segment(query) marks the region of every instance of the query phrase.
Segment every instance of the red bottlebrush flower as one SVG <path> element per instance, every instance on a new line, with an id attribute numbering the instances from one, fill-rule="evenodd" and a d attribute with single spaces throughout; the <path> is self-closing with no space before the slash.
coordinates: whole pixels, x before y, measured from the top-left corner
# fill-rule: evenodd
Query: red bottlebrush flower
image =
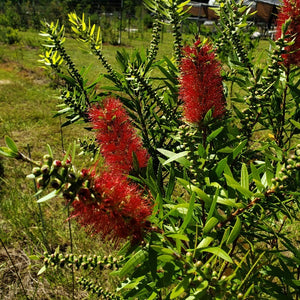
<path id="1" fill-rule="evenodd" d="M 288 42 L 294 39 L 294 44 L 285 48 L 286 54 L 283 55 L 284 62 L 286 66 L 293 65 L 300 66 L 300 0 L 283 0 L 283 4 L 277 18 L 277 24 L 276 39 L 280 38 L 282 34 L 282 26 L 288 19 L 292 20 L 285 35 L 290 35 L 287 39 Z"/>
<path id="2" fill-rule="evenodd" d="M 184 116 L 187 121 L 193 123 L 198 123 L 202 121 L 207 112 L 211 109 L 213 109 L 213 117 L 221 117 L 225 112 L 225 102 L 223 93 L 222 80 L 220 73 L 220 63 L 215 59 L 215 55 L 210 45 L 206 44 L 201 47 L 199 39 L 192 47 L 188 46 L 183 49 L 183 56 L 180 67 L 181 71 L 179 96 L 184 101 Z"/>
<path id="3" fill-rule="evenodd" d="M 93 107 L 90 111 L 89 115 L 94 127 L 97 131 L 97 139 L 101 147 L 101 152 L 107 163 L 113 169 L 126 173 L 133 169 L 134 165 L 133 160 L 133 151 L 135 154 L 140 168 L 145 167 L 147 164 L 149 157 L 147 150 L 142 145 L 141 139 L 136 133 L 128 116 L 120 101 L 114 98 L 108 98 L 104 100 L 102 108 L 98 107 Z"/>
<path id="4" fill-rule="evenodd" d="M 103 172 L 99 175 L 91 174 L 89 181 L 90 189 L 83 188 L 79 191 L 77 200 L 72 203 L 74 209 L 71 216 L 72 218 L 76 218 L 81 225 L 85 227 L 90 228 L 93 233 L 101 233 L 103 237 L 108 237 L 114 240 L 130 237 L 134 240 L 141 240 L 148 223 L 147 219 L 151 214 L 151 209 L 146 199 L 144 199 L 138 186 L 129 183 L 127 179 L 123 174 L 111 172 Z"/>

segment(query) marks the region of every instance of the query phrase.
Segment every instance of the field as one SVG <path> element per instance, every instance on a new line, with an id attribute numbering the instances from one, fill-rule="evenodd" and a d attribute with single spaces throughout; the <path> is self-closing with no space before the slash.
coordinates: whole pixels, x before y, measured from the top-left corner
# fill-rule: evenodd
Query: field
<path id="1" fill-rule="evenodd" d="M 46 204 L 38 205 L 34 196 L 35 186 L 33 182 L 25 179 L 26 175 L 31 173 L 31 167 L 27 164 L 5 159 L 1 170 L 0 189 L 0 235 L 2 244 L 0 248 L 0 299 L 22 299 L 26 298 L 19 279 L 16 274 L 19 274 L 26 293 L 35 299 L 70 299 L 72 288 L 72 273 L 58 270 L 54 273 L 46 272 L 37 279 L 37 273 L 42 265 L 42 260 L 38 258 L 37 253 L 41 254 L 48 249 L 55 250 L 59 245 L 61 250 L 70 252 L 70 241 L 68 217 L 68 213 L 61 204 L 62 199 L 56 199 Z M 53 119 L 59 100 L 59 90 L 49 78 L 49 74 L 39 61 L 41 38 L 37 32 L 19 32 L 22 36 L 21 43 L 17 45 L 11 45 L 1 44 L 0 53 L 0 146 L 4 146 L 4 136 L 8 135 L 16 142 L 21 151 L 34 159 L 38 159 L 47 152 L 45 145 L 49 144 L 57 157 L 62 156 L 65 149 L 75 139 L 86 136 L 88 132 L 79 125 L 69 126 L 62 129 L 60 126 L 64 120 L 58 117 Z M 71 221 L 73 245 L 73 252 L 99 255 L 112 254 L 114 250 L 104 242 L 95 236 L 91 237 Z M 89 67 L 91 81 L 95 80 L 104 70 L 100 62 L 95 61 L 93 56 L 73 39 L 68 38 L 66 42 L 66 49 L 72 49 L 71 54 L 78 67 Z M 122 46 L 103 45 L 103 51 L 109 62 L 115 65 L 114 58 L 116 51 L 124 47 L 129 51 L 139 48 L 147 47 L 151 37 L 150 33 L 144 33 L 142 38 L 136 34 L 135 39 L 129 39 L 124 33 Z M 159 56 L 163 57 L 172 51 L 171 34 L 165 33 Z M 84 299 L 86 294 L 77 290 L 75 294 L 75 299 Z M 104 80 L 98 85 L 99 89 L 109 82 Z"/>
<path id="2" fill-rule="evenodd" d="M 7 299 L 79 299 L 91 299 L 91 296 L 84 292 L 75 284 L 75 291 L 73 295 L 73 287 L 74 277 L 79 277 L 92 272 L 88 270 L 72 272 L 60 269 L 48 270 L 39 276 L 37 275 L 43 264 L 43 251 L 49 251 L 54 252 L 59 246 L 61 252 L 78 254 L 113 255 L 120 245 L 114 246 L 96 236 L 91 236 L 71 220 L 68 220 L 69 212 L 64 206 L 60 197 L 39 205 L 34 195 L 36 191 L 35 183 L 31 180 L 26 180 L 26 175 L 31 173 L 31 165 L 6 159 L 2 159 L 0 166 L 0 236 L 1 240 L 0 253 L 0 299 Z M 53 118 L 59 102 L 59 86 L 49 79 L 52 75 L 44 69 L 39 61 L 40 46 L 42 41 L 37 32 L 19 32 L 22 36 L 20 44 L 14 45 L 0 45 L 0 146 L 4 146 L 4 138 L 7 134 L 15 141 L 21 151 L 34 159 L 38 159 L 46 153 L 47 143 L 52 147 L 55 157 L 62 157 L 63 153 L 70 143 L 79 138 L 86 136 L 88 133 L 81 124 L 60 128 L 65 119 L 59 117 Z M 105 71 L 101 64 L 81 45 L 70 37 L 66 41 L 66 47 L 78 68 L 84 67 L 88 69 L 91 82 L 95 80 Z M 122 46 L 103 45 L 103 53 L 111 64 L 116 68 L 115 53 L 124 47 L 130 52 L 137 48 L 146 48 L 151 38 L 150 33 L 144 33 L 142 37 L 137 33 L 134 39 L 129 39 L 124 33 Z M 171 53 L 173 44 L 171 34 L 165 33 L 158 57 L 162 57 Z M 116 286 L 117 280 L 94 271 L 93 276 L 98 277 L 102 276 L 100 281 L 105 282 L 105 286 L 109 289 Z M 267 41 L 261 41 L 257 56 L 262 55 L 262 64 L 266 51 Z M 97 88 L 100 92 L 109 82 L 104 79 L 97 84 Z M 187 42 L 191 40 L 191 36 L 184 36 Z M 83 156 L 82 164 L 86 161 Z"/>

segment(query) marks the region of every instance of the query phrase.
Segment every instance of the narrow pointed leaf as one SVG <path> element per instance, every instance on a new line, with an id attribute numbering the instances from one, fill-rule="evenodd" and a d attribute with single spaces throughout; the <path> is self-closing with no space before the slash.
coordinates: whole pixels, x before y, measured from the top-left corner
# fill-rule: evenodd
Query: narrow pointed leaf
<path id="1" fill-rule="evenodd" d="M 183 223 L 180 228 L 180 232 L 184 232 L 188 224 L 190 223 L 192 216 L 194 208 L 195 198 L 195 193 L 193 193 L 190 200 L 189 205 L 188 211 L 185 218 Z"/>
<path id="2" fill-rule="evenodd" d="M 190 280 L 189 276 L 186 276 L 183 281 L 179 281 L 181 282 L 172 290 L 170 297 L 170 299 L 175 299 L 179 297 L 187 288 L 189 284 L 189 278 Z"/>
<path id="3" fill-rule="evenodd" d="M 6 147 L 0 147 L 0 155 L 8 158 L 14 158 L 18 156 L 18 153 L 16 153 L 8 148 Z"/>
<path id="4" fill-rule="evenodd" d="M 219 220 L 215 217 L 211 217 L 206 223 L 203 229 L 203 233 L 206 234 L 207 234 L 218 224 Z"/>
<path id="5" fill-rule="evenodd" d="M 207 138 L 207 143 L 209 143 L 216 137 L 221 133 L 224 128 L 225 127 L 221 127 L 217 129 L 212 132 Z"/>
<path id="6" fill-rule="evenodd" d="M 58 194 L 57 190 L 55 190 L 50 193 L 46 195 L 38 200 L 37 199 L 37 203 L 41 203 L 51 199 L 58 195 Z"/>
<path id="7" fill-rule="evenodd" d="M 201 249 L 201 252 L 208 252 L 213 254 L 231 263 L 233 262 L 230 256 L 222 249 L 218 247 L 211 247 L 207 248 Z"/>
<path id="8" fill-rule="evenodd" d="M 140 250 L 136 253 L 128 260 L 120 271 L 119 271 L 115 273 L 121 277 L 122 277 L 127 275 L 134 271 L 136 267 L 137 266 L 142 263 L 143 263 L 147 256 L 147 252 L 143 250 Z"/>
<path id="9" fill-rule="evenodd" d="M 241 175 L 241 185 L 243 188 L 248 189 L 249 187 L 249 177 L 247 167 L 245 163 L 242 164 Z"/>
<path id="10" fill-rule="evenodd" d="M 18 153 L 18 149 L 16 145 L 12 139 L 10 137 L 6 136 L 5 137 L 5 142 L 8 148 L 13 151 L 13 152 Z"/>
<path id="11" fill-rule="evenodd" d="M 237 216 L 235 224 L 226 242 L 227 246 L 228 245 L 235 241 L 236 239 L 239 235 L 241 231 L 242 225 L 240 218 Z"/>

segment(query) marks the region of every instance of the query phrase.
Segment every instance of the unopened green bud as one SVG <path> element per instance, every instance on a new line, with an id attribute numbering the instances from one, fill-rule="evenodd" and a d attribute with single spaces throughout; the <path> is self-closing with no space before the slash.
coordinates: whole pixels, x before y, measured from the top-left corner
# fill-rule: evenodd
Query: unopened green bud
<path id="1" fill-rule="evenodd" d="M 47 154 L 48 155 L 44 155 L 43 157 L 43 161 L 44 163 L 49 165 L 50 166 L 51 165 L 53 160 L 51 156 Z"/>
<path id="2" fill-rule="evenodd" d="M 190 262 L 192 259 L 193 254 L 191 252 L 187 252 L 186 255 L 187 262 L 188 260 Z"/>
<path id="3" fill-rule="evenodd" d="M 55 179 L 50 182 L 52 183 L 50 183 L 52 188 L 57 189 L 61 186 L 61 181 L 57 178 L 55 178 Z"/>
<path id="4" fill-rule="evenodd" d="M 43 165 L 41 168 L 41 172 L 44 174 L 48 174 L 50 170 L 49 166 L 47 165 Z"/>
<path id="5" fill-rule="evenodd" d="M 195 266 L 197 268 L 203 267 L 201 266 L 203 265 L 202 261 L 196 261 Z"/>
<path id="6" fill-rule="evenodd" d="M 37 184 L 39 188 L 43 188 L 45 186 L 45 182 L 43 178 L 41 177 L 37 179 Z"/>

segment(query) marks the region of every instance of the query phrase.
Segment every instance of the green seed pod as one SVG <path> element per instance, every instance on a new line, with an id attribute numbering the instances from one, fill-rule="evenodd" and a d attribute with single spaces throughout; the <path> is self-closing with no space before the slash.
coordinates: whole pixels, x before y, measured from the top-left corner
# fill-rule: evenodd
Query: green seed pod
<path id="1" fill-rule="evenodd" d="M 37 179 L 37 182 L 38 188 L 42 188 L 45 187 L 45 182 L 44 178 L 40 177 Z"/>
<path id="2" fill-rule="evenodd" d="M 191 252 L 187 252 L 186 254 L 186 258 L 188 262 L 191 262 L 193 254 Z"/>
<path id="3" fill-rule="evenodd" d="M 36 178 L 38 176 L 41 175 L 42 171 L 41 173 L 41 168 L 37 167 L 34 167 L 32 170 L 32 174 L 35 175 Z"/>
<path id="4" fill-rule="evenodd" d="M 50 169 L 48 165 L 43 165 L 41 168 L 41 169 L 42 174 L 46 174 L 45 175 L 49 174 Z"/>
<path id="5" fill-rule="evenodd" d="M 61 181 L 57 178 L 53 179 L 55 180 L 52 180 L 50 184 L 52 188 L 57 189 L 59 189 L 61 185 Z"/>
<path id="6" fill-rule="evenodd" d="M 216 285 L 218 282 L 218 277 L 214 276 L 211 278 L 211 283 L 212 285 Z"/>
<path id="7" fill-rule="evenodd" d="M 51 156 L 47 154 L 48 155 L 44 155 L 43 158 L 43 162 L 49 166 L 51 165 L 53 160 Z"/>

